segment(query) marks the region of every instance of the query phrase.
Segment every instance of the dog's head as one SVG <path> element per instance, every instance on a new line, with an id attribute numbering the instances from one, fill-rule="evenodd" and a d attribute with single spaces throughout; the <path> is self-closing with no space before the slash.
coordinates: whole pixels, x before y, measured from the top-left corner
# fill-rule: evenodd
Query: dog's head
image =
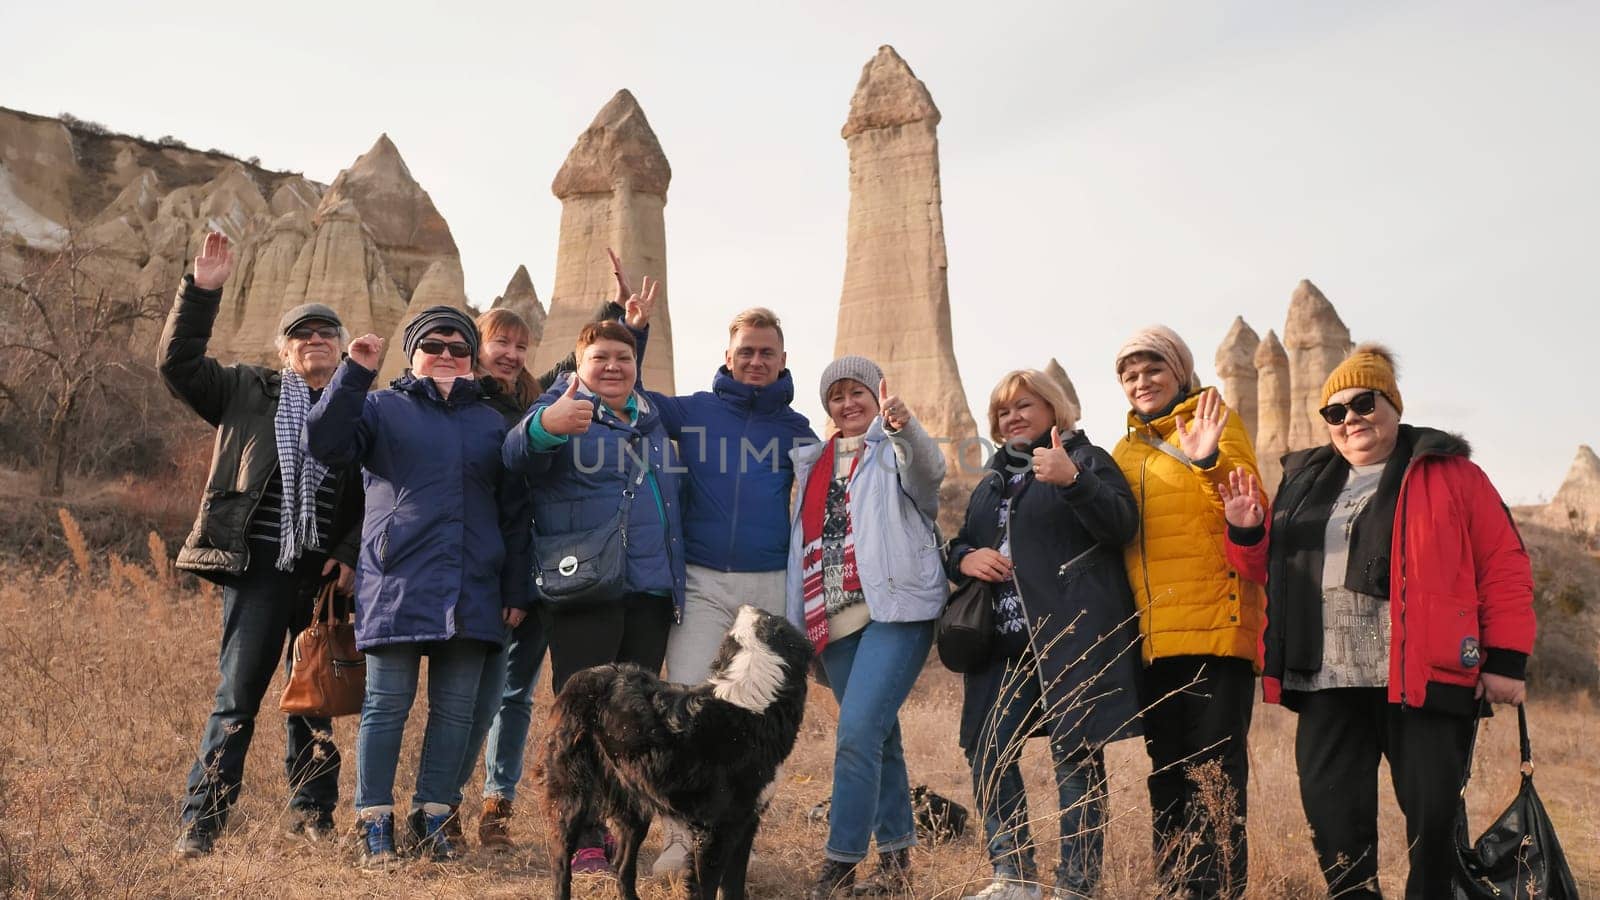
<path id="1" fill-rule="evenodd" d="M 812 653 L 811 644 L 802 633 L 781 616 L 773 615 L 750 605 L 744 605 L 740 609 L 713 662 L 708 682 L 713 688 L 714 696 L 754 712 L 762 712 L 781 695 L 797 686 L 803 691 Z"/>

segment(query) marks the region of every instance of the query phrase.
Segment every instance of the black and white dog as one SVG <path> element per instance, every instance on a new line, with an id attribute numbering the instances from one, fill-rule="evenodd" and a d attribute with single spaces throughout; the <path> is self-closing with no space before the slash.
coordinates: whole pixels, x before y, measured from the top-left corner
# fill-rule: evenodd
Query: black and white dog
<path id="1" fill-rule="evenodd" d="M 725 637 L 706 682 L 693 686 L 669 684 L 633 664 L 597 666 L 570 677 L 556 700 L 540 769 L 544 781 L 556 870 L 555 897 L 566 900 L 571 897 L 571 858 L 585 826 L 608 823 L 618 843 L 619 894 L 626 900 L 635 900 L 639 849 L 654 815 L 682 821 L 692 835 L 693 861 L 688 880 L 690 898 L 741 900 L 752 841 L 780 768 L 794 746 L 804 711 L 811 645 L 800 631 L 782 618 L 745 605 Z"/>

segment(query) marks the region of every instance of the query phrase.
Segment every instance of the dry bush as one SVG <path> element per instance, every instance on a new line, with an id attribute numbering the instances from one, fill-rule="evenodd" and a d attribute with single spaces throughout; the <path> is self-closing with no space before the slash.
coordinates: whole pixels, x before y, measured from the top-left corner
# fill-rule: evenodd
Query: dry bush
<path id="1" fill-rule="evenodd" d="M 0 809 L 0 893 L 27 896 L 351 896 L 524 897 L 549 891 L 535 785 L 524 783 L 511 830 L 523 849 L 501 857 L 473 846 L 462 861 L 449 865 L 414 862 L 387 877 L 357 874 L 349 846 L 309 845 L 288 836 L 281 716 L 274 708 L 282 676 L 270 688 L 257 728 L 241 800 L 212 857 L 180 864 L 169 853 L 178 835 L 178 803 L 215 690 L 219 605 L 215 592 L 162 586 L 158 573 L 132 555 L 117 562 L 90 559 L 91 577 L 12 566 L 0 588 Z M 1251 735 L 1250 898 L 1321 897 L 1322 884 L 1299 803 L 1293 760 L 1293 714 L 1276 706 L 1258 707 Z M 1539 785 L 1584 889 L 1600 892 L 1600 714 L 1586 692 L 1556 696 L 1535 691 L 1532 720 Z M 756 898 L 802 898 L 820 860 L 826 827 L 807 818 L 811 806 L 828 797 L 837 711 L 830 695 L 820 687 L 812 691 L 799 742 L 757 841 L 751 891 Z M 1154 898 L 1145 776 L 1150 768 L 1140 740 L 1128 740 L 1107 748 L 1109 811 L 1102 898 Z M 954 737 L 962 693 L 959 678 L 930 665 L 900 716 L 913 781 L 971 805 L 971 777 Z M 1499 813 L 1518 787 L 1515 717 L 1502 715 L 1486 723 L 1469 800 L 1475 830 Z M 959 897 L 987 883 L 988 866 L 976 818 L 963 840 L 914 852 L 917 897 Z M 1054 865 L 1054 786 L 1044 740 L 1023 747 L 1021 764 L 1033 809 L 1041 872 Z M 1396 893 L 1404 878 L 1403 824 L 1385 786 L 1381 830 L 1380 877 Z M 338 822 L 350 826 L 355 721 L 348 717 L 335 722 L 335 740 L 346 755 Z M 396 784 L 401 802 L 414 778 L 426 692 L 420 689 Z M 579 897 L 615 897 L 610 881 L 579 881 Z M 551 698 L 541 690 L 529 750 L 536 749 Z M 162 617 L 141 606 L 140 590 L 158 592 L 167 608 Z M 641 887 L 650 900 L 671 896 L 672 883 L 646 880 Z M 481 769 L 465 803 L 470 836 L 477 812 Z M 659 848 L 659 835 L 651 835 L 646 860 Z"/>

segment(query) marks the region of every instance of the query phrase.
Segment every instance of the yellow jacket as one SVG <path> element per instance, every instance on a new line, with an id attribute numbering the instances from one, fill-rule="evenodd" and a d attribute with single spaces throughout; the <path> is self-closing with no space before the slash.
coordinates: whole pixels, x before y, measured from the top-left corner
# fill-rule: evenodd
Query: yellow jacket
<path id="1" fill-rule="evenodd" d="M 1250 439 L 1238 415 L 1229 414 L 1220 440 L 1217 461 L 1209 470 L 1184 462 L 1151 443 L 1164 443 L 1181 455 L 1176 434 L 1176 418 L 1192 423 L 1200 392 L 1195 392 L 1167 415 L 1146 424 L 1130 411 L 1127 432 L 1112 453 L 1134 492 L 1140 515 L 1140 531 L 1125 549 L 1126 566 L 1140 615 L 1144 660 L 1187 655 L 1211 655 L 1250 659 L 1260 671 L 1260 642 L 1265 620 L 1265 593 L 1261 585 L 1246 581 L 1228 562 L 1223 504 L 1215 486 L 1238 466 L 1258 471 Z"/>

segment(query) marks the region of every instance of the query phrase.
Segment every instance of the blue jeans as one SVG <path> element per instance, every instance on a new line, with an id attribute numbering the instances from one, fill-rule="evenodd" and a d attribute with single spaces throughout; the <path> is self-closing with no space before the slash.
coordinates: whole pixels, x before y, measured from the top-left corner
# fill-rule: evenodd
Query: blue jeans
<path id="1" fill-rule="evenodd" d="M 214 832 L 221 829 L 239 792 L 256 717 L 281 657 L 286 673 L 291 669 L 293 638 L 309 624 L 322 558 L 304 560 L 293 574 L 275 569 L 276 548 L 256 547 L 250 568 L 224 587 L 222 601 L 222 632 L 219 653 L 220 680 L 198 754 L 187 781 L 182 821 Z M 332 726 L 329 719 L 288 716 L 285 767 L 292 795 L 289 806 L 301 812 L 331 812 L 337 803 L 340 756 L 332 740 Z"/>
<path id="2" fill-rule="evenodd" d="M 466 638 L 441 642 L 392 644 L 367 650 L 367 680 L 357 744 L 358 763 L 355 804 L 358 810 L 393 804 L 393 788 L 404 729 L 416 690 L 423 655 L 428 656 L 428 712 L 413 804 L 449 803 L 460 794 L 458 776 L 467 748 L 474 702 L 491 645 Z"/>
<path id="3" fill-rule="evenodd" d="M 486 663 L 474 708 L 472 728 L 457 784 L 462 787 L 471 779 L 480 749 L 484 748 L 487 733 L 484 797 L 498 796 L 512 803 L 523 772 L 523 759 L 531 721 L 534 688 L 548 643 L 542 621 L 536 613 L 530 612 L 519 626 L 508 633 L 506 641 L 498 652 L 491 653 Z M 460 803 L 461 792 L 458 786 L 453 803 Z"/>
<path id="4" fill-rule="evenodd" d="M 819 656 L 840 709 L 834 766 L 829 835 L 825 849 L 826 858 L 843 862 L 858 862 L 866 858 L 873 837 L 879 853 L 913 846 L 916 840 L 907 772 L 897 714 L 925 663 L 932 644 L 934 622 L 873 622 L 858 632 L 827 644 Z"/>
<path id="5" fill-rule="evenodd" d="M 1037 671 L 1027 662 L 1019 672 L 1010 662 L 997 710 L 991 710 L 967 755 L 973 774 L 974 796 L 983 819 L 989 857 L 997 875 L 1034 882 L 1038 881 L 1025 787 L 1018 763 L 1027 739 L 1041 722 L 1041 687 Z M 1091 896 L 1100 880 L 1107 795 L 1103 748 L 1064 747 L 1061 742 L 1050 742 L 1059 806 L 1060 857 L 1054 882 L 1059 892 Z"/>

